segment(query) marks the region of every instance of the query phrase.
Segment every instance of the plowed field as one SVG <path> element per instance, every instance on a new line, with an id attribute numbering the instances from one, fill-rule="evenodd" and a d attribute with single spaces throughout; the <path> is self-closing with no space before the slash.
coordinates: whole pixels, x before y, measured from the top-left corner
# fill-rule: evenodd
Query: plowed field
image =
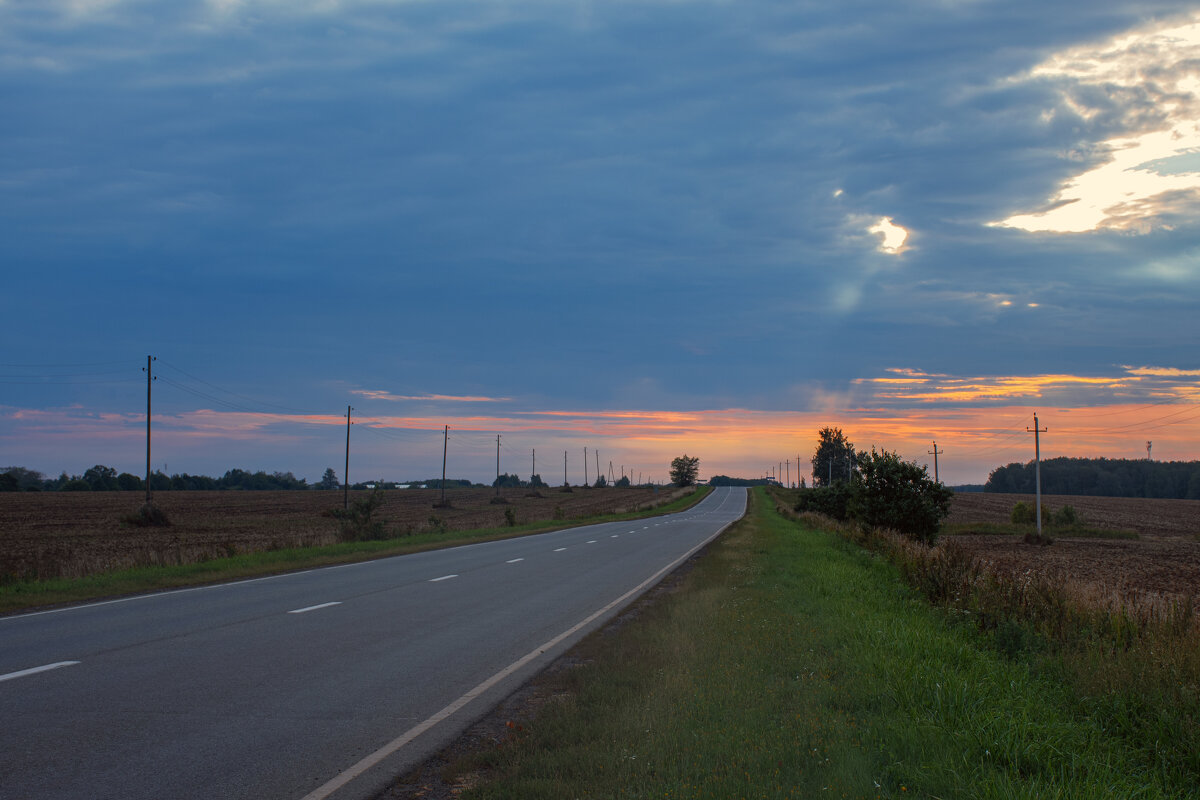
<path id="1" fill-rule="evenodd" d="M 191 563 L 238 553 L 333 543 L 338 540 L 338 522 L 322 513 L 342 506 L 342 492 L 301 491 L 215 492 L 159 492 L 154 502 L 166 512 L 173 524 L 164 528 L 139 528 L 122 524 L 121 517 L 137 510 L 144 498 L 140 493 L 108 492 L 0 493 L 0 579 L 76 577 L 139 565 Z M 530 497 L 525 489 L 501 490 L 507 504 L 493 504 L 495 489 L 447 489 L 448 508 L 434 508 L 441 496 L 438 490 L 388 490 L 376 516 L 395 534 L 428 530 L 439 524 L 453 531 L 504 526 L 506 508 L 513 509 L 518 523 L 555 519 L 571 519 L 633 510 L 667 502 L 682 490 L 624 489 L 576 489 L 571 492 L 542 488 L 540 497 Z M 351 502 L 366 493 L 350 493 Z"/>
<path id="2" fill-rule="evenodd" d="M 1052 511 L 1071 504 L 1085 526 L 1137 531 L 1139 540 L 1070 538 L 1060 537 L 1048 546 L 1025 544 L 1019 535 L 958 535 L 952 540 L 999 571 L 1018 574 L 1030 571 L 1051 576 L 1058 580 L 1087 584 L 1102 593 L 1113 592 L 1123 595 L 1158 594 L 1200 596 L 1200 501 L 1043 495 L 1043 504 Z M 1033 505 L 1034 495 L 962 493 L 955 496 L 947 523 L 1008 523 L 1011 510 L 1019 500 Z"/>

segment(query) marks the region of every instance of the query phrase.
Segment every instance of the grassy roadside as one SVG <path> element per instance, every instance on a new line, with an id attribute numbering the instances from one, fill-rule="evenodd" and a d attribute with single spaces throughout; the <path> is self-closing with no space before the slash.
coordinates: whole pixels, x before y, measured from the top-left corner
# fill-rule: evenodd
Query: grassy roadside
<path id="1" fill-rule="evenodd" d="M 451 768 L 449 777 L 473 788 L 463 798 L 902 798 L 1146 798 L 1190 796 L 1194 781 L 1146 762 L 1109 731 L 1101 715 L 1088 715 L 1059 683 L 989 649 L 982 635 L 928 605 L 902 583 L 896 568 L 830 533 L 809 530 L 778 516 L 760 490 L 754 491 L 750 514 L 709 549 L 673 595 L 640 609 L 637 624 L 593 635 L 577 651 L 583 666 L 561 673 L 547 703 L 532 721 L 524 721 L 501 746 L 470 757 Z"/>
<path id="2" fill-rule="evenodd" d="M 141 567 L 81 578 L 17 582 L 0 586 L 0 614 L 42 606 L 85 601 L 94 599 L 257 577 L 298 570 L 381 558 L 472 543 L 497 540 L 602 522 L 645 518 L 679 511 L 695 505 L 711 491 L 711 487 L 700 487 L 697 491 L 650 510 L 572 519 L 568 521 L 550 520 L 498 528 L 418 534 L 377 541 L 346 542 L 313 548 L 292 548 L 241 554 L 194 564 Z"/>

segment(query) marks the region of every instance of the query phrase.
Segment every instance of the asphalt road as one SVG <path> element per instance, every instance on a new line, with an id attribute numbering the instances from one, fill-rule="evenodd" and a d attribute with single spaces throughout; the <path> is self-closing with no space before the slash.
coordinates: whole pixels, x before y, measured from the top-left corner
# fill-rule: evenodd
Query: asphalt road
<path id="1" fill-rule="evenodd" d="M 721 488 L 688 512 L 633 522 L 611 523 L 357 564 L 0 618 L 0 800 L 216 798 L 315 800 L 371 797 L 387 782 L 442 746 L 589 631 L 602 624 L 745 512 L 746 490 Z"/>

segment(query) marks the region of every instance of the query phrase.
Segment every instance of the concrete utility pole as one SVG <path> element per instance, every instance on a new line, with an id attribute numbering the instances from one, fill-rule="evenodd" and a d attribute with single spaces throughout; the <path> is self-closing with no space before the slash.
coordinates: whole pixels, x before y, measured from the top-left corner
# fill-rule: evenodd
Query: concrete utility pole
<path id="1" fill-rule="evenodd" d="M 345 456 L 344 483 L 344 509 L 348 509 L 348 495 L 349 483 L 348 468 L 349 458 L 350 436 L 351 417 L 352 407 L 348 405 L 346 416 L 347 420 Z"/>
<path id="2" fill-rule="evenodd" d="M 940 483 L 938 475 L 938 466 L 937 455 L 944 453 L 944 450 L 939 451 L 935 440 L 933 442 L 933 450 L 926 452 L 934 456 L 935 478 L 935 483 Z"/>
<path id="3" fill-rule="evenodd" d="M 147 374 L 147 422 L 146 453 L 146 504 L 149 505 L 152 499 L 151 488 L 151 389 L 152 381 L 155 379 L 152 374 L 152 363 L 157 358 L 147 355 L 147 366 L 144 370 Z"/>
<path id="4" fill-rule="evenodd" d="M 1027 432 L 1033 432 L 1035 436 L 1035 451 L 1036 511 L 1037 533 L 1040 540 L 1042 536 L 1042 513 L 1041 494 L 1040 471 L 1040 432 L 1046 432 L 1047 428 L 1039 428 L 1038 418 L 1036 412 L 1034 415 L 1034 427 L 1031 429 L 1027 428 Z"/>
<path id="5" fill-rule="evenodd" d="M 445 425 L 444 430 L 443 471 L 442 469 L 441 492 L 441 498 L 440 502 L 443 506 L 445 503 L 446 477 L 446 469 L 448 442 L 448 425 Z"/>

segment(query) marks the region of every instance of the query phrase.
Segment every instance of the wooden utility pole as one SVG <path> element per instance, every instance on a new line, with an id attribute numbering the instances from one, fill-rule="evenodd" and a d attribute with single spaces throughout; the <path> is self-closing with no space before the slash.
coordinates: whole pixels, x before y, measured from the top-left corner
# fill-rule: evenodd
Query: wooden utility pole
<path id="1" fill-rule="evenodd" d="M 154 379 L 152 372 L 152 362 L 157 358 L 147 355 L 147 366 L 144 371 L 147 373 L 147 426 L 146 430 L 147 434 L 146 439 L 146 504 L 150 505 L 152 500 L 151 487 L 151 386 Z"/>
<path id="2" fill-rule="evenodd" d="M 348 509 L 348 496 L 349 482 L 348 469 L 350 441 L 350 431 L 352 407 L 348 405 L 346 416 L 347 420 L 345 456 L 344 483 L 344 509 Z"/>
<path id="3" fill-rule="evenodd" d="M 1040 470 L 1040 432 L 1046 432 L 1047 428 L 1039 428 L 1039 424 L 1036 412 L 1034 415 L 1034 427 L 1031 429 L 1027 428 L 1027 432 L 1033 432 L 1035 436 L 1035 470 L 1036 492 L 1035 498 L 1036 506 L 1037 535 L 1040 541 L 1042 537 L 1042 514 L 1041 493 Z"/>
<path id="4" fill-rule="evenodd" d="M 567 471 L 568 455 L 568 451 L 564 449 L 564 487 L 569 486 Z"/>
<path id="5" fill-rule="evenodd" d="M 446 467 L 448 440 L 448 425 L 445 425 L 444 430 L 443 468 L 442 472 L 441 489 L 441 498 L 440 502 L 444 507 L 445 503 L 446 471 Z"/>
<path id="6" fill-rule="evenodd" d="M 536 449 L 531 449 L 532 468 L 531 477 L 531 484 L 533 476 L 537 474 L 536 471 Z"/>
<path id="7" fill-rule="evenodd" d="M 497 434 L 496 466 L 496 495 L 499 496 L 500 492 L 500 457 L 501 435 Z"/>
<path id="8" fill-rule="evenodd" d="M 584 447 L 583 461 L 584 475 L 585 479 L 583 484 L 584 488 L 588 488 L 589 484 L 588 478 L 587 463 L 587 449 L 588 448 Z"/>
<path id="9" fill-rule="evenodd" d="M 933 443 L 933 450 L 926 452 L 934 456 L 935 478 L 935 483 L 941 483 L 938 474 L 938 463 L 937 456 L 944 453 L 944 450 L 939 451 L 935 440 Z"/>

